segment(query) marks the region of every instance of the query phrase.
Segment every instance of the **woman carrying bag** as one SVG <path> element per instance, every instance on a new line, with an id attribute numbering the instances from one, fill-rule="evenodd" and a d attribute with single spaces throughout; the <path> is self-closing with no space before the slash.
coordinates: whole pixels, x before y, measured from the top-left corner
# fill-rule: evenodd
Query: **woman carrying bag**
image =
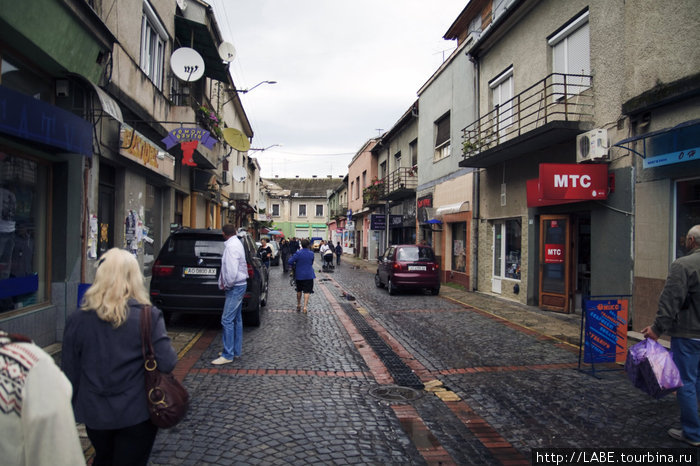
<path id="1" fill-rule="evenodd" d="M 114 248 L 107 251 L 98 262 L 94 283 L 85 293 L 80 309 L 72 313 L 68 320 L 64 334 L 62 368 L 73 385 L 73 405 L 76 421 L 86 424 L 87 434 L 95 450 L 94 465 L 147 465 L 158 428 L 151 422 L 145 392 L 144 365 L 140 321 L 143 306 L 149 306 L 152 324 L 151 337 L 158 368 L 161 372 L 172 372 L 177 361 L 177 356 L 167 335 L 162 313 L 157 307 L 151 307 L 140 266 L 134 256 L 126 250 Z"/>

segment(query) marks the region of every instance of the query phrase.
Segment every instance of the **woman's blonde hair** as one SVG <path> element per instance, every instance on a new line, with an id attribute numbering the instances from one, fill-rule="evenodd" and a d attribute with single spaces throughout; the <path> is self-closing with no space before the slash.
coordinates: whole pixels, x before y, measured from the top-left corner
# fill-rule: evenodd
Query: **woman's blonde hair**
<path id="1" fill-rule="evenodd" d="M 118 327 L 126 321 L 128 314 L 128 299 L 133 298 L 141 304 L 150 304 L 150 299 L 144 283 L 144 279 L 139 264 L 134 255 L 124 249 L 112 248 L 103 254 L 97 263 L 97 269 L 94 282 L 85 293 L 81 303 L 81 309 L 85 311 L 94 310 L 100 319 L 111 323 L 114 328 Z"/>

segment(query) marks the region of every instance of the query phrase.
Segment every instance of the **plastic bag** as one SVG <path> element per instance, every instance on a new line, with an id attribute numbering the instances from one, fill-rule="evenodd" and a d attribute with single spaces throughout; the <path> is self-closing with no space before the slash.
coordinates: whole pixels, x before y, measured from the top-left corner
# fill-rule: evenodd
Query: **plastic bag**
<path id="1" fill-rule="evenodd" d="M 671 393 L 683 385 L 677 368 L 669 351 L 655 340 L 647 338 L 631 347 L 628 351 L 625 366 L 626 373 L 634 386 L 657 399 Z"/>

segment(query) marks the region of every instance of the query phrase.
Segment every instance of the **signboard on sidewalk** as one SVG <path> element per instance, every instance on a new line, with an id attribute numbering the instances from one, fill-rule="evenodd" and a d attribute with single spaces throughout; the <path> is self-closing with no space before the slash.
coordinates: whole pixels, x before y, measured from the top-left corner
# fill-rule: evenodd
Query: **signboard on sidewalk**
<path id="1" fill-rule="evenodd" d="M 592 364 L 601 363 L 625 362 L 627 349 L 628 299 L 607 299 L 605 300 L 584 300 L 585 309 L 584 362 Z"/>

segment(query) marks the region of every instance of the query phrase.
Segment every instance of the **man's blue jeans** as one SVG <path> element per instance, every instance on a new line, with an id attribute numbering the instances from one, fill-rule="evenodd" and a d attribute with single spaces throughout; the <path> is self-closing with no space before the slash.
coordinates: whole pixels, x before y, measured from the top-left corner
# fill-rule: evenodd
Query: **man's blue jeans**
<path id="1" fill-rule="evenodd" d="M 226 296 L 221 322 L 223 329 L 222 335 L 223 345 L 223 351 L 221 356 L 230 360 L 240 356 L 242 352 L 242 341 L 243 331 L 242 318 L 241 314 L 243 297 L 247 286 L 245 284 L 236 286 L 225 292 Z"/>
<path id="2" fill-rule="evenodd" d="M 684 385 L 678 389 L 676 395 L 680 410 L 682 430 L 685 437 L 693 441 L 700 441 L 700 417 L 698 414 L 698 395 L 700 392 L 700 341 L 686 338 L 671 337 L 671 350 L 673 354 L 673 359 L 680 372 L 681 379 Z"/>

